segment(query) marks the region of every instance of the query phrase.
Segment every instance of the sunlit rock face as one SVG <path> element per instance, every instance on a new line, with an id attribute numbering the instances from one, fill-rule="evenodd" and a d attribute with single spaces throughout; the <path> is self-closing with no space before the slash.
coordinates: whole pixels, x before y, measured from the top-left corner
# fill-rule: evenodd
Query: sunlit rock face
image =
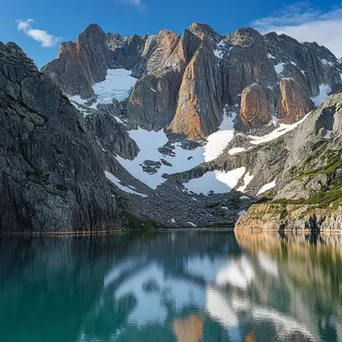
<path id="1" fill-rule="evenodd" d="M 80 34 L 75 43 L 69 42 L 62 44 L 57 59 L 47 64 L 42 70 L 52 78 L 67 95 L 80 95 L 84 100 L 94 96 L 93 85 L 104 80 L 108 69 L 124 69 L 132 71 L 132 76 L 138 79 L 124 108 L 125 115 L 134 123 L 150 130 L 156 130 L 168 128 L 171 132 L 184 135 L 191 139 L 200 139 L 216 131 L 222 119 L 224 105 L 235 106 L 239 109 L 240 129 L 244 131 L 256 131 L 268 124 L 273 116 L 277 117 L 282 123 L 291 124 L 301 119 L 313 106 L 311 100 L 319 96 L 322 85 L 337 89 L 341 81 L 342 66 L 329 50 L 314 43 L 300 43 L 288 36 L 271 33 L 264 36 L 250 28 L 242 28 L 230 34 L 221 35 L 205 24 L 195 23 L 181 35 L 163 29 L 154 36 L 137 36 L 123 37 L 118 34 L 105 33 L 98 25 L 90 25 Z"/>
<path id="2" fill-rule="evenodd" d="M 278 118 L 282 122 L 286 124 L 292 124 L 302 119 L 312 109 L 312 105 L 308 93 L 305 88 L 306 86 L 301 77 L 298 77 L 297 80 L 293 79 L 286 80 L 284 79 L 280 81 L 280 96 L 278 100 L 277 107 Z"/>
<path id="3" fill-rule="evenodd" d="M 243 90 L 241 98 L 241 106 L 239 114 L 240 124 L 242 125 L 242 129 L 247 132 L 253 129 L 259 128 L 267 124 L 271 119 L 274 113 L 274 107 L 272 110 L 272 105 L 267 97 L 267 90 L 258 84 L 256 84 L 248 87 Z"/>

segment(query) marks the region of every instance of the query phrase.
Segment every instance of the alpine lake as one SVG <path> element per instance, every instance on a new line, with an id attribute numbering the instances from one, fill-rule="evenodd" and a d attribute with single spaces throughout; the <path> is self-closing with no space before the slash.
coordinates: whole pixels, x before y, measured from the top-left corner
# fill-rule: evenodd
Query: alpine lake
<path id="1" fill-rule="evenodd" d="M 342 236 L 336 235 L 236 233 L 232 231 L 192 230 L 126 233 L 109 236 L 79 237 L 0 237 L 0 342 L 104 342 L 121 341 L 166 342 L 171 341 L 185 342 L 320 341 L 342 341 Z"/>

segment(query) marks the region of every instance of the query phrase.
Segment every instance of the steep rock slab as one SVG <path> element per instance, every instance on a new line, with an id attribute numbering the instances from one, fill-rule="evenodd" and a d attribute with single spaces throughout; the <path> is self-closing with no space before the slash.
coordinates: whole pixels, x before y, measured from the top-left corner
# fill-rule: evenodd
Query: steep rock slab
<path id="1" fill-rule="evenodd" d="M 195 139 L 207 136 L 217 130 L 222 120 L 223 114 L 223 90 L 221 84 L 220 70 L 218 64 L 213 61 L 216 58 L 211 48 L 209 42 L 204 41 L 187 66 L 184 73 L 178 99 L 178 103 L 175 116 L 169 127 L 172 133 L 183 134 L 192 139 Z"/>
<path id="2" fill-rule="evenodd" d="M 177 100 L 183 74 L 187 64 L 190 60 L 200 44 L 199 39 L 186 29 L 182 37 L 172 32 L 165 30 L 161 30 L 156 36 L 152 36 L 147 39 L 142 58 L 146 59 L 146 72 L 138 81 L 132 92 L 131 96 L 126 107 L 126 115 L 132 121 L 145 128 L 152 130 L 159 130 L 168 126 L 174 117 L 177 105 Z"/>
<path id="3" fill-rule="evenodd" d="M 30 59 L 14 43 L 0 44 L 0 191 L 2 198 L 0 205 L 0 232 L 66 232 L 110 230 L 119 226 L 119 222 L 116 204 L 104 175 L 103 166 L 98 156 L 99 152 L 95 147 L 95 140 L 88 132 L 80 114 L 69 102 L 49 77 L 40 73 Z"/>
<path id="4" fill-rule="evenodd" d="M 229 36 L 232 46 L 228 59 L 229 92 L 234 102 L 238 101 L 243 89 L 257 82 L 266 86 L 272 86 L 276 85 L 277 77 L 273 66 L 273 62 L 267 57 L 266 48 L 262 35 L 258 32 L 250 28 L 244 28 L 238 30 L 230 35 Z"/>
<path id="5" fill-rule="evenodd" d="M 274 32 L 264 35 L 264 40 L 270 59 L 273 60 L 276 65 L 282 63 L 286 64 L 286 68 L 289 67 L 293 70 L 289 69 L 292 74 L 294 69 L 302 73 L 309 88 L 311 96 L 317 96 L 319 93 L 319 88 L 321 84 L 328 84 L 331 88 L 334 84 L 341 83 L 341 79 L 340 74 L 342 69 L 335 56 L 326 48 L 315 43 L 300 43 L 296 40 L 283 34 L 279 35 Z M 286 69 L 285 71 L 284 77 L 290 77 L 290 74 L 286 74 Z"/>
<path id="6" fill-rule="evenodd" d="M 254 129 L 260 128 L 268 123 L 271 119 L 274 113 L 274 109 L 267 96 L 267 90 L 258 84 L 257 84 L 247 87 L 243 90 L 241 98 L 241 106 L 239 114 L 239 125 L 243 131 L 248 132 Z"/>
<path id="7" fill-rule="evenodd" d="M 292 124 L 302 119 L 312 108 L 311 101 L 307 94 L 305 90 L 305 84 L 301 85 L 292 78 L 290 79 L 282 79 L 280 82 L 280 95 L 278 99 L 277 108 L 277 116 L 282 123 L 288 124 Z"/>

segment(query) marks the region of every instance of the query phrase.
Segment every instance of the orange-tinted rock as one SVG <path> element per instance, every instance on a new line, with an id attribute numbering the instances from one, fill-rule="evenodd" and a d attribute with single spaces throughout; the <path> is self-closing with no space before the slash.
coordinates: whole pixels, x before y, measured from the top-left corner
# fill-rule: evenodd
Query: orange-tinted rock
<path id="1" fill-rule="evenodd" d="M 183 134 L 192 139 L 202 138 L 214 132 L 222 121 L 223 105 L 220 101 L 223 90 L 221 85 L 220 70 L 217 64 L 212 61 L 216 58 L 204 42 L 187 66 L 183 75 L 182 81 L 179 93 L 177 109 L 174 118 L 169 127 L 172 133 Z"/>
<path id="2" fill-rule="evenodd" d="M 242 129 L 247 132 L 253 129 L 261 127 L 269 122 L 271 118 L 273 113 L 273 109 L 270 105 L 267 98 L 266 93 L 263 87 L 258 84 L 255 84 L 244 89 L 242 93 L 241 100 L 241 105 L 239 115 L 239 123 Z"/>
<path id="3" fill-rule="evenodd" d="M 170 66 L 169 61 L 170 56 L 172 55 L 178 44 L 180 40 L 180 36 L 176 33 L 165 30 L 162 30 L 156 35 L 148 38 L 143 52 L 143 57 L 147 58 L 147 72 L 156 74 L 160 73 L 164 71 L 166 67 Z M 179 56 L 181 60 L 183 56 Z"/>
<path id="4" fill-rule="evenodd" d="M 185 31 L 181 39 L 177 34 L 164 30 L 153 37 L 148 38 L 144 52 L 144 56 L 148 59 L 147 68 L 149 73 L 142 76 L 135 85 L 127 105 L 126 110 L 127 116 L 144 127 L 150 129 L 159 130 L 169 125 L 173 118 L 177 107 L 177 100 L 183 74 L 187 64 L 199 46 L 199 39 L 189 31 Z"/>
<path id="5" fill-rule="evenodd" d="M 280 82 L 280 95 L 278 99 L 277 108 L 277 116 L 282 123 L 288 124 L 292 124 L 300 120 L 312 109 L 312 105 L 310 99 L 305 90 L 299 83 L 300 79 L 295 76 L 290 79 L 282 79 Z"/>
<path id="6" fill-rule="evenodd" d="M 195 315 L 191 315 L 184 319 L 175 319 L 173 323 L 173 330 L 176 336 L 178 342 L 198 342 L 202 340 L 203 336 L 203 319 Z"/>
<path id="7" fill-rule="evenodd" d="M 267 57 L 266 48 L 262 35 L 258 32 L 250 28 L 244 28 L 236 31 L 229 36 L 233 47 L 228 57 L 228 62 L 227 66 L 229 75 L 228 80 L 229 92 L 233 100 L 238 100 L 238 94 L 241 94 L 244 88 L 255 82 L 262 80 L 264 85 L 273 85 L 276 81 L 276 75 L 272 59 Z"/>

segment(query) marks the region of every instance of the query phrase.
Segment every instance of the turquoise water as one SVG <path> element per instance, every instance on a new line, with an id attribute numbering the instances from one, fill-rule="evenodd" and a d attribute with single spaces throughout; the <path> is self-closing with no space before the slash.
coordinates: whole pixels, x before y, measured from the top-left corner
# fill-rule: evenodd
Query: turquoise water
<path id="1" fill-rule="evenodd" d="M 195 342 L 242 341 L 342 341 L 342 241 L 339 235 L 326 236 L 282 235 L 272 234 L 236 235 L 231 232 L 187 232 L 135 233 L 106 237 L 56 238 L 0 238 L 0 342 L 33 342 L 162 341 Z"/>

